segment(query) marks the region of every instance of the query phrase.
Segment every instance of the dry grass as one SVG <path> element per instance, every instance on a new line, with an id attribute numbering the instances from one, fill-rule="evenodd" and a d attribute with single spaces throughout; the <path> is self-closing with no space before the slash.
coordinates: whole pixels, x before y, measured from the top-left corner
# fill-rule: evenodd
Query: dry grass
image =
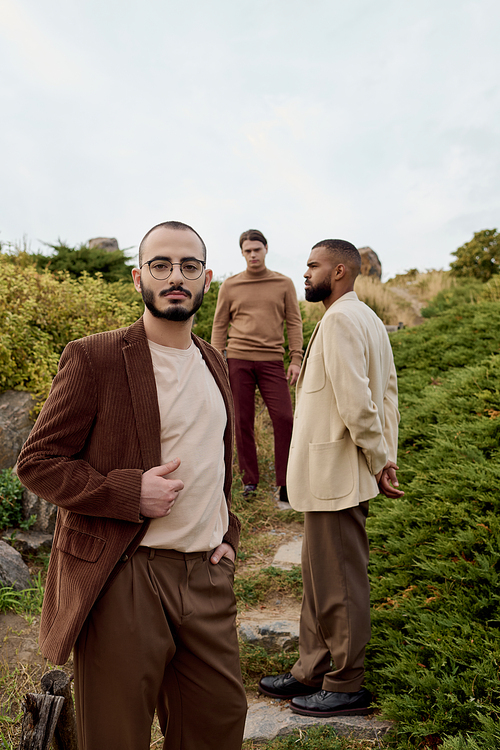
<path id="1" fill-rule="evenodd" d="M 398 288 L 403 288 L 410 292 L 410 294 L 421 302 L 428 302 L 440 292 L 450 288 L 455 282 L 451 276 L 449 271 L 437 270 L 429 270 L 425 272 L 420 272 L 414 269 L 402 274 L 397 275 L 392 279 L 389 280 L 383 285 L 393 289 Z"/>
<path id="2" fill-rule="evenodd" d="M 4 663 L 0 663 L 0 748 L 7 750 L 18 747 L 21 735 L 22 707 L 22 701 L 27 693 L 41 693 L 40 680 L 44 670 L 40 664 L 36 663 L 19 662 L 15 667 Z"/>
<path id="3" fill-rule="evenodd" d="M 392 289 L 388 286 L 371 277 L 360 276 L 356 279 L 355 290 L 361 300 L 374 310 L 386 325 L 397 326 L 401 324 L 405 326 L 412 326 L 420 323 L 420 303 L 416 302 L 409 293 L 405 291 L 401 294 L 399 290 Z"/>
<path id="4" fill-rule="evenodd" d="M 356 280 L 354 288 L 360 299 L 373 309 L 386 325 L 394 325 L 415 326 L 422 322 L 421 311 L 422 307 L 440 292 L 450 287 L 454 282 L 448 271 L 432 270 L 425 272 L 411 270 L 384 283 L 373 277 L 359 276 Z M 307 321 L 315 323 L 320 320 L 324 312 L 324 308 L 322 304 L 301 301 Z M 490 294 L 496 294 L 500 297 L 500 284 L 497 289 L 492 289 Z"/>

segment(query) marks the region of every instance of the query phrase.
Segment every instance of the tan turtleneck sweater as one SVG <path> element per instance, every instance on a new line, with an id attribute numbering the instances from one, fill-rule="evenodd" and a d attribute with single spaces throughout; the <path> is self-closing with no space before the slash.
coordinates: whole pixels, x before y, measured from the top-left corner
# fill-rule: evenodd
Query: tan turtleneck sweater
<path id="1" fill-rule="evenodd" d="M 292 279 L 266 268 L 257 272 L 246 270 L 225 280 L 220 288 L 213 324 L 211 343 L 221 352 L 227 349 L 227 358 L 255 361 L 278 361 L 283 359 L 284 349 L 284 338 L 283 325 L 286 321 L 291 363 L 300 366 L 302 359 L 302 322 L 297 298 Z"/>

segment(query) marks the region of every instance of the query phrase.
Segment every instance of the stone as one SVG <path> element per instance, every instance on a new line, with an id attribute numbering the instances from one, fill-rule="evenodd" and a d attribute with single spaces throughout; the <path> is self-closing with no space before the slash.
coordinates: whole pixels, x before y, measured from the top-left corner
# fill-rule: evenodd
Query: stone
<path id="1" fill-rule="evenodd" d="M 280 546 L 277 551 L 273 559 L 272 566 L 287 570 L 291 569 L 295 565 L 301 565 L 302 537 Z"/>
<path id="2" fill-rule="evenodd" d="M 366 276 L 374 277 L 381 281 L 382 269 L 381 263 L 376 253 L 369 247 L 363 247 L 358 249 L 361 256 L 361 275 Z"/>
<path id="3" fill-rule="evenodd" d="M 88 241 L 88 248 L 100 248 L 108 252 L 113 252 L 119 250 L 118 242 L 116 238 L 100 237 L 96 237 L 98 238 L 93 238 Z"/>
<path id="4" fill-rule="evenodd" d="M 32 583 L 28 568 L 22 559 L 21 554 L 4 541 L 0 539 L 0 587 L 13 587 L 17 592 L 32 587 Z"/>
<path id="5" fill-rule="evenodd" d="M 50 503 L 39 497 L 34 493 L 25 488 L 22 501 L 23 517 L 28 520 L 32 515 L 36 515 L 36 522 L 30 527 L 30 531 L 44 532 L 48 534 L 52 534 L 55 528 L 57 512 L 57 506 Z"/>
<path id="6" fill-rule="evenodd" d="M 0 394 L 0 470 L 13 467 L 16 463 L 19 453 L 31 430 L 33 423 L 30 414 L 35 402 L 31 393 L 10 390 Z"/>
<path id="7" fill-rule="evenodd" d="M 338 735 L 355 739 L 378 741 L 392 728 L 391 723 L 372 716 L 354 716 L 319 718 L 302 716 L 294 713 L 288 708 L 288 703 L 284 701 L 273 701 L 269 703 L 264 700 L 249 706 L 245 727 L 244 740 L 251 740 L 255 742 L 266 742 L 280 736 L 287 736 L 300 729 L 306 729 L 316 726 L 328 726 L 333 728 Z"/>
<path id="8" fill-rule="evenodd" d="M 26 531 L 19 529 L 10 528 L 4 532 L 4 536 L 12 539 L 16 549 L 22 554 L 44 552 L 50 552 L 52 547 L 53 535 L 39 531 L 30 530 Z"/>
<path id="9" fill-rule="evenodd" d="M 238 632 L 241 640 L 251 645 L 255 645 L 263 647 L 268 653 L 287 652 L 298 649 L 299 635 L 299 623 L 291 621 L 278 621 L 270 623 L 265 623 L 254 620 L 246 620 L 239 625 Z"/>

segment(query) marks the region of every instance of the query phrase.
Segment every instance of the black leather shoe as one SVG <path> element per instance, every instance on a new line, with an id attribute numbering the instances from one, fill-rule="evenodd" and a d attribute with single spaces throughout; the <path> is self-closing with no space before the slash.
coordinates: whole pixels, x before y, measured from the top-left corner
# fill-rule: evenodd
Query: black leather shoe
<path id="1" fill-rule="evenodd" d="M 289 503 L 289 500 L 286 486 L 281 486 L 279 489 L 279 500 L 282 502 Z"/>
<path id="2" fill-rule="evenodd" d="M 257 485 L 255 484 L 246 484 L 245 486 L 244 484 L 243 494 L 243 498 L 245 499 L 249 499 L 254 496 L 257 489 Z"/>
<path id="3" fill-rule="evenodd" d="M 340 715 L 348 716 L 351 715 L 365 715 L 369 713 L 373 710 L 370 706 L 372 696 L 370 692 L 362 687 L 360 691 L 353 693 L 341 693 L 322 690 L 312 695 L 300 697 L 295 697 L 291 702 L 290 706 L 293 712 L 304 715 L 324 717 Z"/>
<path id="4" fill-rule="evenodd" d="M 258 686 L 259 692 L 275 698 L 289 699 L 298 696 L 303 696 L 310 695 L 317 692 L 319 688 L 309 686 L 299 682 L 294 678 L 290 672 L 280 675 L 276 675 L 266 676 L 261 679 Z"/>

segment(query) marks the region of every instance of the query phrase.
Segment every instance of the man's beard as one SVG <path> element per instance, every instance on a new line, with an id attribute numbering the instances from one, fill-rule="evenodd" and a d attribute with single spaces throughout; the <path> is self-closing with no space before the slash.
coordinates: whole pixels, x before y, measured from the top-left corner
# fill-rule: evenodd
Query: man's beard
<path id="1" fill-rule="evenodd" d="M 329 297 L 332 291 L 331 284 L 330 276 L 328 275 L 324 280 L 315 286 L 309 286 L 305 291 L 305 299 L 310 302 L 320 302 Z"/>
<path id="2" fill-rule="evenodd" d="M 177 322 L 182 322 L 186 321 L 196 313 L 201 306 L 204 298 L 204 292 L 203 288 L 194 296 L 187 290 L 180 286 L 170 288 L 168 292 L 178 291 L 182 291 L 192 299 L 192 305 L 191 309 L 187 309 L 178 301 L 172 303 L 165 309 L 161 310 L 155 304 L 155 296 L 152 290 L 144 287 L 141 279 L 141 291 L 143 300 L 146 307 L 154 317 Z"/>

